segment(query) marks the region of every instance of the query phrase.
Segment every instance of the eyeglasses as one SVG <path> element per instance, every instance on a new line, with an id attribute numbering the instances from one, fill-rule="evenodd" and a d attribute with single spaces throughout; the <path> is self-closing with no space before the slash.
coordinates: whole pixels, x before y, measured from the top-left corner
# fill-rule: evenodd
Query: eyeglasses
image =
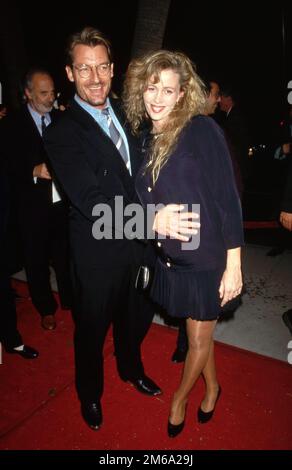
<path id="1" fill-rule="evenodd" d="M 108 63 L 104 63 L 96 65 L 91 66 L 91 65 L 84 64 L 78 65 L 73 65 L 73 66 L 77 71 L 80 77 L 85 79 L 91 77 L 89 76 L 93 73 L 93 69 L 95 69 L 100 76 L 105 76 L 110 72 L 111 64 L 109 61 Z"/>

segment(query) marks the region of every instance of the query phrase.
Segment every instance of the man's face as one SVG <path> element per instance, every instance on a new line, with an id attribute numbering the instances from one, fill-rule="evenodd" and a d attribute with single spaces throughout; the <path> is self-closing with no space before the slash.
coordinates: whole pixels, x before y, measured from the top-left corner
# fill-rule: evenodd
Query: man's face
<path id="1" fill-rule="evenodd" d="M 31 82 L 30 87 L 25 89 L 25 94 L 27 98 L 28 102 L 35 111 L 42 115 L 46 113 L 51 111 L 55 100 L 55 93 L 54 84 L 52 79 L 49 75 L 42 73 L 37 73 L 33 75 Z"/>
<path id="2" fill-rule="evenodd" d="M 68 66 L 66 68 L 68 78 L 71 82 L 75 82 L 76 90 L 79 97 L 84 101 L 96 108 L 101 109 L 105 108 L 105 103 L 110 91 L 113 74 L 113 64 L 111 64 L 106 47 L 102 45 L 98 45 L 94 47 L 83 45 L 78 45 L 74 47 L 73 56 L 73 63 L 72 67 Z"/>
<path id="3" fill-rule="evenodd" d="M 227 113 L 231 109 L 233 105 L 233 101 L 231 97 L 230 96 L 226 96 L 222 95 L 221 97 L 220 106 L 221 111 L 223 111 Z"/>
<path id="4" fill-rule="evenodd" d="M 211 115 L 215 113 L 217 107 L 221 100 L 220 90 L 219 85 L 215 82 L 210 82 L 210 86 L 211 88 L 210 93 L 206 101 L 206 114 Z"/>
<path id="5" fill-rule="evenodd" d="M 6 107 L 2 107 L 0 110 L 0 119 L 1 119 L 6 116 L 7 112 L 7 108 Z"/>

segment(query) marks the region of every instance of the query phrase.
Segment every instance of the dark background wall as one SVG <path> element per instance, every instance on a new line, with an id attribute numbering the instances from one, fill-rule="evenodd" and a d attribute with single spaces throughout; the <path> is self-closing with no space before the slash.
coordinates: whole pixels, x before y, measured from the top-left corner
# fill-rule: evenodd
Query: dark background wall
<path id="1" fill-rule="evenodd" d="M 286 2 L 278 2 L 272 6 L 266 4 L 260 11 L 253 8 L 254 2 L 234 2 L 233 6 L 220 2 L 199 2 L 192 0 L 172 0 L 168 17 L 164 42 L 164 48 L 181 50 L 187 53 L 197 65 L 198 72 L 218 79 L 222 84 L 227 83 L 233 85 L 238 92 L 241 105 L 247 116 L 254 140 L 271 139 L 275 128 L 282 117 L 287 103 L 287 82 L 292 79 L 291 56 L 291 19 Z M 28 65 L 40 64 L 51 70 L 56 80 L 58 90 L 63 90 L 70 94 L 64 71 L 64 48 L 68 35 L 86 25 L 92 25 L 97 27 L 110 37 L 114 50 L 116 76 L 113 88 L 119 93 L 121 89 L 122 78 L 129 60 L 138 4 L 138 0 L 130 0 L 121 2 L 85 2 L 62 4 L 18 3 L 22 33 L 21 39 L 26 52 Z M 5 82 L 7 78 L 5 69 L 2 65 L 0 74 L 5 101 Z M 283 10 L 285 14 L 286 40 L 284 45 L 282 34 L 283 22 Z M 13 24 L 11 24 L 11 34 L 13 34 Z"/>
<path id="2" fill-rule="evenodd" d="M 266 3 L 264 7 L 256 10 L 253 6 L 254 2 L 206 2 L 196 3 L 196 13 L 192 13 L 186 8 L 178 8 L 181 2 L 174 0 L 171 6 L 165 38 L 165 45 L 171 48 L 179 48 L 186 52 L 190 55 L 198 67 L 198 71 L 216 78 L 223 84 L 231 84 L 237 92 L 240 103 L 248 118 L 255 139 L 265 138 L 269 127 L 269 136 L 287 105 L 287 86 L 288 78 L 292 79 L 291 58 L 291 41 L 291 33 L 288 39 L 287 30 L 291 24 L 291 19 L 288 15 L 288 8 L 281 2 L 272 2 L 273 6 Z M 283 11 L 285 12 L 286 34 L 286 56 L 284 65 L 282 32 L 283 22 Z"/>

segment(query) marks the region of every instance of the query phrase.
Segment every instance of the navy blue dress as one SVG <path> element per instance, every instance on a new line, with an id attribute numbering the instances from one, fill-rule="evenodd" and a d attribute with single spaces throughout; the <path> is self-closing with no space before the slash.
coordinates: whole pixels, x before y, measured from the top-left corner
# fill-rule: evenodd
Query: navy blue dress
<path id="1" fill-rule="evenodd" d="M 186 250 L 186 244 L 170 238 L 155 241 L 159 256 L 156 264 L 154 278 L 150 294 L 154 301 L 163 306 L 171 316 L 197 319 L 198 320 L 212 320 L 218 318 L 221 312 L 219 293 L 220 282 L 225 269 L 227 249 L 235 248 L 243 245 L 243 232 L 241 206 L 234 178 L 231 160 L 222 130 L 211 118 L 204 116 L 195 116 L 183 130 L 173 152 L 160 172 L 158 179 L 154 186 L 149 172 L 145 172 L 146 157 L 136 180 L 136 189 L 142 204 L 184 204 L 188 210 L 192 211 L 192 204 L 199 205 L 201 226 L 198 237 L 192 240 L 199 246 Z"/>

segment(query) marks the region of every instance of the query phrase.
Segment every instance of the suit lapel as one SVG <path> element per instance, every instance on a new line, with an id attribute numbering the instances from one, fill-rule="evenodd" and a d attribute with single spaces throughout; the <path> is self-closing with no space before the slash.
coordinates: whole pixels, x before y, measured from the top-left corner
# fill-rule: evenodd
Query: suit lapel
<path id="1" fill-rule="evenodd" d="M 83 136 L 90 148 L 90 151 L 86 154 L 89 159 L 89 163 L 93 168 L 102 167 L 115 174 L 120 180 L 125 192 L 131 199 L 134 191 L 134 183 L 133 179 L 129 173 L 121 156 L 110 138 L 97 123 L 91 115 L 87 112 L 73 99 L 72 102 L 67 112 L 71 114 L 71 118 L 79 124 L 83 130 Z"/>
<path id="2" fill-rule="evenodd" d="M 78 121 L 83 128 L 85 133 L 93 148 L 96 148 L 96 155 L 103 160 L 105 165 L 107 164 L 114 168 L 119 173 L 131 179 L 131 177 L 123 161 L 121 156 L 110 138 L 97 123 L 92 116 L 88 113 L 73 99 L 69 110 L 71 113 L 73 118 Z"/>
<path id="3" fill-rule="evenodd" d="M 116 115 L 120 123 L 123 128 L 127 138 L 130 152 L 130 157 L 132 173 L 132 177 L 135 178 L 140 167 L 142 163 L 142 154 L 139 147 L 138 139 L 134 137 L 127 122 L 126 117 L 124 113 L 118 100 L 111 99 L 110 101 Z"/>
<path id="4" fill-rule="evenodd" d="M 92 150 L 91 154 L 102 161 L 102 164 L 107 168 L 111 169 L 122 179 L 125 190 L 132 197 L 135 192 L 134 185 L 134 180 L 141 164 L 142 160 L 137 141 L 130 132 L 122 112 L 115 100 L 111 100 L 111 104 L 126 134 L 129 144 L 132 173 L 132 177 L 129 173 L 121 156 L 112 141 L 96 122 L 92 116 L 87 112 L 73 99 L 68 110 L 71 114 L 73 119 L 78 121 L 82 127 Z"/>

